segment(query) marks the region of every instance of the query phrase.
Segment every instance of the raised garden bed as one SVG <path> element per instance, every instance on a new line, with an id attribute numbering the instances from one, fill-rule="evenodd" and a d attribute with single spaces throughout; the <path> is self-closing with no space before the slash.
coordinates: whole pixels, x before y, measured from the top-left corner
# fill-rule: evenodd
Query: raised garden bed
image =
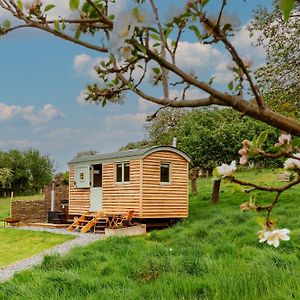
<path id="1" fill-rule="evenodd" d="M 121 237 L 126 236 L 141 235 L 146 233 L 146 224 L 139 224 L 137 225 L 136 225 L 128 227 L 116 229 L 105 228 L 105 235 L 110 236 L 116 236 Z"/>

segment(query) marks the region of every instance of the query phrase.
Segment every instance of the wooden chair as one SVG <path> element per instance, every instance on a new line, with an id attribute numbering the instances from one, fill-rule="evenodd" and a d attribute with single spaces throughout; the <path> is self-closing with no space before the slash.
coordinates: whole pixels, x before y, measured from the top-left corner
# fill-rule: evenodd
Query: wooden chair
<path id="1" fill-rule="evenodd" d="M 111 214 L 107 215 L 107 228 L 121 228 L 126 227 L 131 224 L 131 220 L 132 220 L 134 214 L 134 210 L 129 210 L 127 216 L 125 217 L 120 214 Z"/>

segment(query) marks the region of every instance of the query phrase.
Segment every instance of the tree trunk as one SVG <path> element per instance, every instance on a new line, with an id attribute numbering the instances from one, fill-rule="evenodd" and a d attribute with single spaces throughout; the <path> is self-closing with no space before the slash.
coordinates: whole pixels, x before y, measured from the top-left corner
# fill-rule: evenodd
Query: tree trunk
<path id="1" fill-rule="evenodd" d="M 197 178 L 199 177 L 199 173 L 200 167 L 192 167 L 194 168 L 190 169 L 189 175 L 191 182 L 191 189 L 192 193 L 197 193 Z"/>
<path id="2" fill-rule="evenodd" d="M 219 194 L 221 182 L 221 180 L 215 180 L 214 182 L 212 194 L 211 199 L 212 204 L 217 204 L 219 200 Z"/>
<path id="3" fill-rule="evenodd" d="M 191 189 L 192 193 L 197 193 L 197 183 L 196 185 L 197 181 L 197 178 L 193 177 L 191 179 Z"/>

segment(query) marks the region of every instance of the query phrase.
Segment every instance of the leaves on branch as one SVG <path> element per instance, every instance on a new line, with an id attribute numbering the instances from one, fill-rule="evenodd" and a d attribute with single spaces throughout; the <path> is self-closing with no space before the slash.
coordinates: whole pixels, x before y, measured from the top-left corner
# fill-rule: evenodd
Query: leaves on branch
<path id="1" fill-rule="evenodd" d="M 44 8 L 44 12 L 46 12 L 54 8 L 56 6 L 53 4 L 49 4 Z"/>
<path id="2" fill-rule="evenodd" d="M 282 10 L 285 21 L 287 22 L 290 16 L 290 14 L 295 4 L 295 0 L 280 0 L 279 5 Z"/>
<path id="3" fill-rule="evenodd" d="M 79 7 L 80 1 L 78 0 L 70 0 L 69 3 L 69 8 L 73 11 L 77 10 Z"/>

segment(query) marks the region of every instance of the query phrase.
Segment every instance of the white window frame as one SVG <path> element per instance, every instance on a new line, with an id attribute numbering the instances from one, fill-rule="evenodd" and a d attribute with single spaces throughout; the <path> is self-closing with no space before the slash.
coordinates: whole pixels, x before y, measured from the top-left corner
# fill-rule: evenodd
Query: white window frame
<path id="1" fill-rule="evenodd" d="M 115 183 L 118 184 L 129 184 L 130 182 L 130 163 L 129 161 L 125 161 L 123 162 L 116 162 L 115 165 Z M 122 165 L 122 181 L 117 181 L 117 165 Z M 129 181 L 125 181 L 124 179 L 125 175 L 125 165 L 128 164 L 129 164 Z"/>
<path id="2" fill-rule="evenodd" d="M 160 184 L 163 185 L 168 185 L 172 184 L 172 166 L 171 162 L 169 162 L 161 161 L 160 164 L 160 169 L 159 173 L 160 179 L 159 177 L 160 181 Z M 169 167 L 169 181 L 166 182 L 162 181 L 161 180 L 161 171 L 162 165 L 168 165 Z"/>

